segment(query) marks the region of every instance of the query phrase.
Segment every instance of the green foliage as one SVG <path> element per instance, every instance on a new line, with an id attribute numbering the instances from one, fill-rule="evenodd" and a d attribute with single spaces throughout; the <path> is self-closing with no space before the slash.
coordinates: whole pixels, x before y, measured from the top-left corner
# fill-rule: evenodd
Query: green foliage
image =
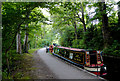
<path id="1" fill-rule="evenodd" d="M 60 45 L 68 47 L 71 47 L 72 45 L 72 41 L 76 38 L 74 36 L 74 32 L 73 27 L 66 27 L 66 29 L 63 33 L 62 31 L 62 35 L 60 39 L 59 40 Z"/>
<path id="2" fill-rule="evenodd" d="M 25 67 L 24 63 L 25 65 L 24 61 L 25 59 L 30 60 L 31 56 L 32 58 L 32 53 L 33 53 L 38 49 L 31 49 L 29 50 L 28 50 L 30 54 L 26 53 L 22 54 L 16 54 L 16 50 L 11 50 L 8 52 L 8 56 L 10 67 L 11 72 L 8 74 L 7 70 L 9 70 L 5 67 L 7 67 L 6 61 L 6 57 L 4 52 L 2 55 L 2 69 L 3 67 L 2 72 L 2 78 L 5 79 L 14 79 L 13 76 L 13 74 L 15 78 L 16 79 L 30 79 L 30 77 L 26 75 L 27 76 L 23 76 L 21 75 L 26 74 L 20 71 L 18 71 L 15 75 L 13 73 L 14 72 L 20 69 L 26 69 L 26 65 Z M 28 69 L 30 69 L 29 67 Z"/>
<path id="3" fill-rule="evenodd" d="M 85 36 L 86 41 L 87 49 L 91 49 L 100 50 L 101 49 L 102 51 L 103 47 L 103 43 L 102 30 L 96 27 L 98 26 L 94 25 L 96 26 L 91 25 L 87 30 Z"/>
<path id="4" fill-rule="evenodd" d="M 78 40 L 73 40 L 72 43 L 72 47 L 75 48 L 85 49 L 86 47 L 85 43 L 83 42 L 86 40 L 82 39 L 76 39 Z"/>
<path id="5" fill-rule="evenodd" d="M 47 7 L 45 2 L 41 3 L 43 2 L 39 3 L 33 2 L 32 3 L 28 2 L 27 3 L 21 2 L 15 3 L 3 2 L 2 11 L 2 18 L 3 22 L 2 20 L 3 24 L 2 22 L 3 28 L 3 32 L 2 37 L 3 37 L 2 41 L 3 41 L 2 45 L 3 49 L 2 48 L 3 52 L 11 46 L 12 49 L 15 49 L 16 47 L 16 42 L 15 44 L 16 39 L 14 38 L 16 38 L 16 34 L 20 32 L 21 36 L 22 34 L 21 39 L 22 39 L 21 42 L 23 46 L 23 42 L 25 41 L 23 41 L 25 34 L 25 32 L 31 33 L 31 31 L 33 32 L 32 30 L 36 31 L 37 30 L 39 30 L 40 33 L 41 29 L 40 31 L 41 24 L 39 22 L 46 24 L 45 21 L 48 21 L 48 18 L 44 17 L 43 13 L 41 12 L 40 8 Z M 28 28 L 25 28 L 25 25 L 28 24 Z M 35 32 L 36 33 L 38 34 L 38 32 L 39 31 Z M 34 37 L 34 34 L 33 35 L 34 38 L 36 35 Z"/>
<path id="6" fill-rule="evenodd" d="M 18 54 L 16 54 L 16 50 L 10 50 L 7 55 L 9 62 L 9 64 L 11 71 L 16 69 L 18 66 L 18 64 L 21 64 L 17 62 L 23 59 L 21 58 L 22 56 Z M 3 67 L 2 72 L 2 78 L 5 79 L 12 79 L 11 73 L 8 74 L 8 70 L 7 66 L 6 62 L 7 64 L 6 60 L 6 56 L 5 53 L 2 53 L 2 69 Z"/>
<path id="7" fill-rule="evenodd" d="M 10 74 L 7 73 L 7 71 L 3 71 L 5 72 L 2 72 L 2 77 L 3 81 L 5 79 L 13 79 Z"/>
<path id="8" fill-rule="evenodd" d="M 105 54 L 117 56 L 120 56 L 120 49 L 119 51 L 120 47 L 120 43 L 116 40 L 115 39 L 112 45 L 111 45 L 107 48 L 103 50 Z"/>
<path id="9" fill-rule="evenodd" d="M 31 54 L 38 50 L 39 49 L 41 48 L 37 48 L 35 49 L 30 49 L 27 51 Z"/>

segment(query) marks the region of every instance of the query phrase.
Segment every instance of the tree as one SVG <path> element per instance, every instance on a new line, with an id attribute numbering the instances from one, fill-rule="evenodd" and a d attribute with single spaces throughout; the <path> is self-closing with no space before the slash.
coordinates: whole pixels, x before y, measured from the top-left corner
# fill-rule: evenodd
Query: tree
<path id="1" fill-rule="evenodd" d="M 84 11 L 85 7 L 84 9 L 83 5 L 86 6 L 86 3 L 81 4 L 83 3 L 78 3 L 77 6 L 82 15 L 82 16 L 81 18 L 79 14 L 76 10 L 78 17 L 82 23 L 84 28 L 84 32 L 86 32 L 86 28 L 85 19 Z M 79 6 L 80 4 L 80 8 Z"/>
<path id="2" fill-rule="evenodd" d="M 109 40 L 110 42 L 110 38 L 108 37 L 110 37 L 109 33 L 108 20 L 107 14 L 106 11 L 106 6 L 105 1 L 103 2 L 99 2 L 99 8 L 101 13 L 102 25 L 102 30 L 104 43 L 104 48 L 107 48 L 110 43 Z"/>
<path id="3" fill-rule="evenodd" d="M 118 25 L 120 28 L 120 1 L 116 4 L 118 4 Z"/>
<path id="4" fill-rule="evenodd" d="M 16 38 L 16 45 L 17 47 L 16 52 L 19 54 L 23 53 L 22 52 L 21 39 L 20 31 L 19 33 L 18 31 Z"/>
<path id="5" fill-rule="evenodd" d="M 3 35 L 2 33 L 3 40 L 2 38 L 3 44 L 2 42 L 3 49 L 2 49 L 6 56 L 6 62 L 8 70 L 8 74 L 10 72 L 9 61 L 8 56 L 8 52 L 10 49 L 14 49 L 19 46 L 14 46 L 16 45 L 15 40 L 16 42 L 16 36 L 18 35 L 20 38 L 20 33 L 19 35 L 20 29 L 24 29 L 22 28 L 23 26 L 21 25 L 28 24 L 32 21 L 40 20 L 40 19 L 35 17 L 35 18 L 30 17 L 32 18 L 31 21 L 28 17 L 31 12 L 35 7 L 40 7 L 38 6 L 45 7 L 46 5 L 46 3 L 23 3 L 25 2 L 21 3 L 15 3 L 3 2 L 2 13 L 2 18 L 3 22 L 2 20 L 3 24 L 2 22 L 3 28 Z M 21 46 L 20 39 L 19 37 L 19 41 L 18 41 L 20 46 Z M 27 47 L 28 46 L 27 44 L 29 43 L 26 43 Z M 42 15 L 41 16 L 42 18 Z"/>
<path id="6" fill-rule="evenodd" d="M 101 23 L 102 27 L 101 26 L 103 36 L 104 44 L 104 48 L 107 48 L 110 44 L 110 33 L 109 29 L 108 18 L 107 14 L 108 8 L 104 0 L 101 1 L 103 2 L 98 2 L 93 4 L 94 7 L 96 7 L 96 11 L 95 9 L 96 12 L 95 16 L 90 20 L 99 19 L 100 23 Z"/>

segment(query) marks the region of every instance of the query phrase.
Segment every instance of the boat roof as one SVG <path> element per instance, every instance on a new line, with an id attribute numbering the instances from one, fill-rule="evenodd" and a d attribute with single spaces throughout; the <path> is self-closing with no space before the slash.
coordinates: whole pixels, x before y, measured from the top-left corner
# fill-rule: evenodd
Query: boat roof
<path id="1" fill-rule="evenodd" d="M 74 48 L 66 47 L 58 46 L 56 47 L 69 50 L 76 51 L 85 51 L 87 50 L 83 49 Z"/>

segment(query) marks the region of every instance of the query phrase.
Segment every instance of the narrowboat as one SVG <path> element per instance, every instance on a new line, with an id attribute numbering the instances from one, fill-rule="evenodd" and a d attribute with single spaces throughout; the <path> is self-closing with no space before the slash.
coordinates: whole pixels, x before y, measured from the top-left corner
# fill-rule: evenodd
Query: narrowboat
<path id="1" fill-rule="evenodd" d="M 71 63 L 84 69 L 90 72 L 100 76 L 103 76 L 107 74 L 107 70 L 106 67 L 103 62 L 102 53 L 101 51 L 91 50 L 82 49 L 72 48 L 60 46 L 51 46 L 50 44 L 49 48 L 49 52 L 54 55 L 62 59 Z"/>

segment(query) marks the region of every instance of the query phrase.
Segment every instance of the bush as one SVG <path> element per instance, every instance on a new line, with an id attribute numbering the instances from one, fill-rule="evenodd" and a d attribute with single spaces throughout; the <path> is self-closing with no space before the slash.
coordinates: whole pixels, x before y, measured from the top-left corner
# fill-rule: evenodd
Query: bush
<path id="1" fill-rule="evenodd" d="M 102 51 L 106 54 L 111 55 L 120 56 L 120 49 L 119 51 L 120 47 L 120 43 L 116 40 L 113 40 L 115 41 L 111 44 L 113 45 L 111 45 L 107 48 L 106 48 Z"/>
<path id="2" fill-rule="evenodd" d="M 72 43 L 72 47 L 75 48 L 85 49 L 86 47 L 85 42 L 84 44 L 84 39 L 80 39 L 76 40 L 73 40 Z"/>

